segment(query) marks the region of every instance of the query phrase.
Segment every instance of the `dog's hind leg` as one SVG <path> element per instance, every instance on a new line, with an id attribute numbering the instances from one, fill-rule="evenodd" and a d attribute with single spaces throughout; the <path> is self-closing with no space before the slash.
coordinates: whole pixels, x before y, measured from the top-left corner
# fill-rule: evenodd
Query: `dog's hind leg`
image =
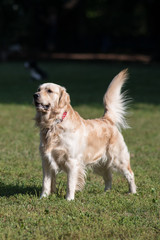
<path id="1" fill-rule="evenodd" d="M 51 193 L 56 193 L 56 171 L 54 170 L 52 170 L 51 183 Z"/>
<path id="2" fill-rule="evenodd" d="M 108 167 L 108 164 L 101 164 L 93 166 L 93 169 L 94 173 L 98 174 L 98 175 L 103 177 L 105 185 L 105 187 L 104 191 L 107 191 L 111 189 L 112 185 L 112 172 L 110 167 Z"/>
<path id="3" fill-rule="evenodd" d="M 128 151 L 127 147 L 124 141 L 123 139 L 123 141 L 119 141 L 113 145 L 111 147 L 110 145 L 109 152 L 110 156 L 112 159 L 112 168 L 118 171 L 124 175 L 127 180 L 129 185 L 129 189 L 130 193 L 136 193 L 136 187 L 134 178 L 134 174 L 132 170 L 131 171 L 130 162 L 130 155 Z"/>
<path id="4" fill-rule="evenodd" d="M 107 168 L 103 175 L 103 177 L 105 184 L 105 189 L 103 190 L 107 191 L 111 189 L 112 185 L 112 173 L 111 168 Z"/>
<path id="5" fill-rule="evenodd" d="M 134 174 L 132 170 L 131 169 L 130 164 L 126 167 L 122 168 L 122 170 L 121 170 L 128 182 L 129 186 L 129 192 L 133 194 L 137 193 L 136 192 L 136 187 L 134 178 Z"/>
<path id="6" fill-rule="evenodd" d="M 135 194 L 136 192 L 136 187 L 134 178 L 134 174 L 132 170 L 131 170 L 129 158 L 129 153 L 125 155 L 124 154 L 123 159 L 119 159 L 119 163 L 120 162 L 116 167 L 119 172 L 123 174 L 127 181 L 129 185 L 129 192 Z"/>

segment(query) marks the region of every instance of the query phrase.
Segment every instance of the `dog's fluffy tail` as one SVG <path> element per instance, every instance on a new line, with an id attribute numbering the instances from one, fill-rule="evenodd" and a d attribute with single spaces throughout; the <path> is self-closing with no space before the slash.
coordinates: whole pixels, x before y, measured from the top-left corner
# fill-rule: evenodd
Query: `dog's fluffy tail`
<path id="1" fill-rule="evenodd" d="M 113 122 L 119 129 L 124 128 L 129 128 L 129 126 L 126 121 L 125 117 L 126 115 L 127 105 L 129 101 L 130 100 L 126 98 L 125 93 L 121 93 L 121 89 L 128 77 L 128 70 L 126 69 L 122 71 L 117 75 L 116 75 L 110 84 L 104 96 L 103 101 L 105 109 L 104 116 L 110 118 Z"/>

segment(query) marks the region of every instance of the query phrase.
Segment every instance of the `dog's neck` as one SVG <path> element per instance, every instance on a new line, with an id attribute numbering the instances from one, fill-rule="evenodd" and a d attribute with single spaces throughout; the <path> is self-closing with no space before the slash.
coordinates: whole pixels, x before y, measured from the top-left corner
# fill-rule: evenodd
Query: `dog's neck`
<path id="1" fill-rule="evenodd" d="M 60 118 L 58 118 L 55 120 L 55 124 L 59 124 L 59 123 L 63 122 L 63 121 L 65 118 L 67 114 L 67 111 L 64 111 L 62 117 Z"/>
<path id="2" fill-rule="evenodd" d="M 48 129 L 52 127 L 54 125 L 59 122 L 62 122 L 62 119 L 63 113 L 59 112 L 55 112 L 51 111 L 53 112 L 44 112 L 46 113 L 41 112 L 37 112 L 36 115 L 35 119 L 36 121 L 36 125 L 41 129 Z"/>
<path id="3" fill-rule="evenodd" d="M 77 112 L 75 112 L 70 104 L 68 105 L 64 107 L 66 108 L 60 109 L 57 111 L 53 111 L 44 113 L 38 112 L 37 113 L 35 118 L 36 124 L 40 129 L 41 132 L 46 133 L 51 130 L 51 131 L 57 127 L 62 129 L 65 125 L 66 128 L 66 123 L 68 123 L 68 121 L 72 123 L 68 125 L 69 129 L 71 126 L 73 129 L 76 122 L 76 125 L 81 123 L 78 121 L 82 121 L 79 119 L 82 119 Z M 76 121 L 73 120 L 76 119 Z"/>
<path id="4" fill-rule="evenodd" d="M 72 115 L 74 111 L 71 106 L 72 105 L 68 105 L 61 109 L 52 110 L 44 113 L 45 112 L 39 112 L 37 111 L 35 119 L 36 123 L 36 124 L 40 129 L 40 130 L 44 129 L 48 129 L 53 128 L 53 126 L 59 125 L 69 117 L 67 116 L 71 116 Z"/>

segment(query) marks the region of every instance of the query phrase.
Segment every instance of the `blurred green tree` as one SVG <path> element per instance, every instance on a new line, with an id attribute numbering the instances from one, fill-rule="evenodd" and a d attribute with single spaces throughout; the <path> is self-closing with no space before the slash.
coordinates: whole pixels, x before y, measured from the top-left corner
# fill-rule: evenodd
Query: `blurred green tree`
<path id="1" fill-rule="evenodd" d="M 132 48 L 131 44 L 136 45 L 138 39 L 149 39 L 148 48 L 156 42 L 156 46 L 159 46 L 160 34 L 156 27 L 159 22 L 159 14 L 160 0 L 94 0 L 61 0 L 57 1 L 53 0 L 1 0 L 0 3 L 0 49 L 5 48 L 12 44 L 18 43 L 25 47 L 29 48 L 46 50 L 46 45 L 48 40 L 46 40 L 49 19 L 53 22 L 54 18 L 57 25 L 56 35 L 56 48 L 52 49 L 59 51 L 87 51 L 88 49 L 92 51 L 107 51 L 110 46 L 110 41 L 112 42 L 117 38 L 124 49 L 129 43 L 128 47 Z M 141 47 L 143 48 L 146 42 L 141 41 Z M 53 37 L 53 31 L 49 34 Z M 52 16 L 49 18 L 49 14 Z M 55 19 L 53 15 L 56 15 Z"/>

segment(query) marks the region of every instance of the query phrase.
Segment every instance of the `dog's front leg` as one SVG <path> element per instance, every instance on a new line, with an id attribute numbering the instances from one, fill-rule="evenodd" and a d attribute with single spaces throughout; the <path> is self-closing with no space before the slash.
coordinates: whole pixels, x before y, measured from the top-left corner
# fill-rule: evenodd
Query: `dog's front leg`
<path id="1" fill-rule="evenodd" d="M 66 198 L 68 201 L 73 200 L 74 200 L 76 188 L 78 176 L 78 168 L 76 162 L 76 160 L 72 160 L 71 162 L 73 163 L 69 164 L 68 163 L 67 172 L 67 193 Z"/>
<path id="2" fill-rule="evenodd" d="M 41 196 L 40 198 L 46 197 L 50 195 L 51 193 L 52 176 L 52 172 L 50 168 L 50 165 L 47 159 L 46 158 L 42 158 L 43 175 L 43 183 Z"/>

